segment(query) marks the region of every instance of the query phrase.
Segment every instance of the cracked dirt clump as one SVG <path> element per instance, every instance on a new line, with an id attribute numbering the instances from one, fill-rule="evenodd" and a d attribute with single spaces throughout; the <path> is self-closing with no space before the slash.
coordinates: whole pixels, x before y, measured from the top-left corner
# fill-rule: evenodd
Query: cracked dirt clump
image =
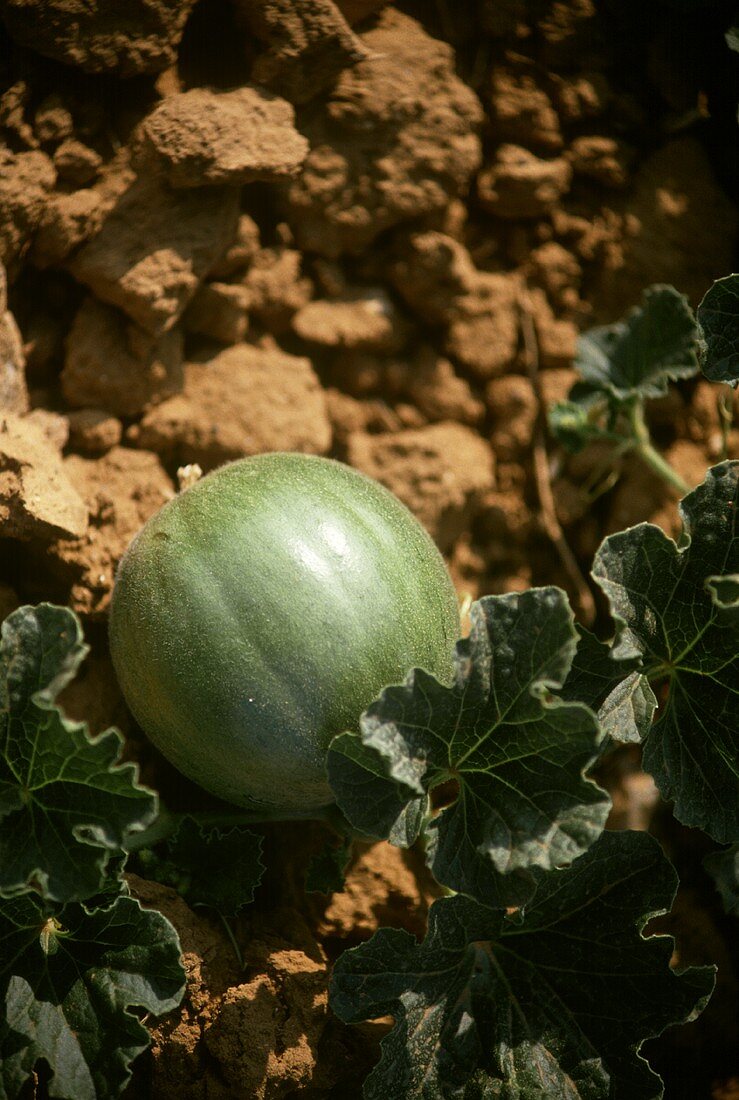
<path id="1" fill-rule="evenodd" d="M 297 173 L 308 151 L 308 142 L 294 127 L 294 110 L 288 102 L 260 88 L 247 86 L 227 92 L 215 92 L 208 89 L 193 89 L 164 99 L 140 125 L 135 151 L 145 166 L 149 159 L 162 168 L 169 183 L 176 188 L 202 187 L 221 184 L 239 185 L 257 180 L 277 182 Z"/>
<path id="2" fill-rule="evenodd" d="M 228 460 L 274 449 L 294 450 L 317 454 L 324 454 L 331 444 L 331 429 L 326 410 L 324 392 L 309 361 L 277 350 L 264 349 L 245 344 L 237 344 L 224 350 L 207 362 L 186 364 L 183 392 L 159 404 L 146 414 L 134 434 L 136 444 L 173 458 L 180 464 L 198 462 L 205 470 Z"/>
<path id="3" fill-rule="evenodd" d="M 310 1083 L 316 1067 L 318 1048 L 328 1020 L 328 969 L 325 956 L 307 926 L 286 914 L 275 932 L 257 928 L 249 939 L 241 971 L 232 946 L 215 916 L 193 912 L 173 890 L 131 875 L 128 882 L 141 903 L 159 908 L 172 921 L 180 937 L 188 984 L 183 1004 L 153 1028 L 153 1095 L 178 1095 L 184 1100 L 224 1100 L 236 1096 L 274 1100 Z"/>
<path id="4" fill-rule="evenodd" d="M 2 0 L 0 10 L 11 33 L 21 42 L 50 58 L 92 72 L 117 72 L 121 77 L 160 71 L 173 62 L 187 18 L 196 0 L 86 0 L 83 5 L 74 0 Z"/>
<path id="5" fill-rule="evenodd" d="M 67 475 L 59 452 L 40 426 L 25 418 L 4 414 L 0 422 L 0 519 L 3 537 L 46 542 L 58 536 L 81 538 L 87 530 L 88 512 L 84 502 Z"/>
<path id="6" fill-rule="evenodd" d="M 391 8 L 381 14 L 377 24 L 361 39 L 373 56 L 342 73 L 322 112 L 305 114 L 300 126 L 312 145 L 300 177 L 286 190 L 286 210 L 300 246 L 330 256 L 361 251 L 384 230 L 400 222 L 444 207 L 452 197 L 464 192 L 481 158 L 478 133 L 482 119 L 481 105 L 472 91 L 453 74 L 453 54 L 448 45 L 429 36 L 416 21 Z"/>

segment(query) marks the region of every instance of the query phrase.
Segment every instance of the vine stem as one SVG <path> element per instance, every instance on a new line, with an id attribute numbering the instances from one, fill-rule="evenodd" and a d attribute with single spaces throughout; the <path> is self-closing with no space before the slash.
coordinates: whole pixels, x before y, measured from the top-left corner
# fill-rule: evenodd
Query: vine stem
<path id="1" fill-rule="evenodd" d="M 216 910 L 226 933 L 230 941 L 237 959 L 241 972 L 245 969 L 244 959 L 233 930 L 226 917 L 220 910 Z"/>
<path id="2" fill-rule="evenodd" d="M 544 404 L 539 375 L 539 347 L 534 316 L 526 289 L 521 289 L 518 297 L 519 315 L 529 376 L 537 404 L 537 413 L 532 448 L 534 474 L 540 506 L 540 519 L 546 533 L 553 544 L 570 579 L 582 620 L 589 626 L 595 618 L 596 610 L 593 595 L 566 539 L 557 515 L 555 501 L 551 483 L 544 425 Z"/>
<path id="3" fill-rule="evenodd" d="M 659 476 L 677 492 L 681 497 L 687 495 L 690 491 L 690 487 L 666 461 L 653 445 L 644 416 L 643 402 L 638 398 L 629 406 L 629 420 L 635 439 L 633 450 L 651 470 Z"/>

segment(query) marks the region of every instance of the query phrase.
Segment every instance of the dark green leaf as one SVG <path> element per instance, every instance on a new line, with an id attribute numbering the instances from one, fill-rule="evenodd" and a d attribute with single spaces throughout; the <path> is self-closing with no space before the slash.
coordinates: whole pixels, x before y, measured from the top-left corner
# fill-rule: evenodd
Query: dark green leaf
<path id="1" fill-rule="evenodd" d="M 640 742 L 650 730 L 656 705 L 656 699 L 647 679 L 638 670 L 638 658 L 623 660 L 615 659 L 611 645 L 600 641 L 590 632 L 579 626 L 579 640 L 572 666 L 560 694 L 562 698 L 585 703 L 596 712 L 604 734 L 619 742 Z"/>
<path id="2" fill-rule="evenodd" d="M 73 676 L 86 652 L 78 619 L 67 609 L 42 603 L 38 608 L 22 607 L 3 623 L 0 657 L 0 858 L 0 894 L 12 895 L 32 885 L 50 899 L 62 901 L 84 899 L 102 887 L 110 858 L 120 851 L 129 832 L 146 827 L 156 814 L 156 796 L 138 784 L 135 765 L 119 763 L 122 743 L 120 733 L 111 729 L 93 740 L 85 725 L 68 720 L 54 703 L 56 695 Z"/>
<path id="3" fill-rule="evenodd" d="M 54 1072 L 50 1095 L 69 1097 L 78 1100 L 95 1100 L 96 1092 L 93 1078 L 74 1030 L 68 1025 L 61 1006 L 37 1000 L 31 987 L 24 978 L 13 976 L 8 984 L 5 1001 L 5 1010 L 8 1023 L 18 1030 L 11 1033 L 21 1039 L 21 1048 L 16 1050 L 16 1043 L 4 1054 L 2 1072 L 5 1084 L 10 1083 L 13 1091 L 4 1095 L 16 1095 L 16 1089 L 27 1081 L 39 1059 L 44 1059 Z"/>
<path id="4" fill-rule="evenodd" d="M 665 393 L 668 381 L 692 376 L 698 371 L 697 348 L 698 332 L 694 316 L 686 297 L 670 286 L 656 285 L 644 290 L 641 305 L 631 310 L 623 320 L 610 325 L 595 328 L 583 334 L 578 341 L 576 366 L 584 381 L 610 393 L 619 400 L 625 400 L 632 396 L 655 397 Z"/>
<path id="5" fill-rule="evenodd" d="M 715 382 L 725 382 L 735 386 L 739 380 L 739 275 L 733 274 L 714 282 L 705 295 L 698 308 L 697 315 L 701 338 L 701 368 L 706 377 Z"/>
<path id="6" fill-rule="evenodd" d="M 388 688 L 360 719 L 362 744 L 377 753 L 376 773 L 395 782 L 398 798 L 419 799 L 433 788 L 452 781 L 458 792 L 453 802 L 428 822 L 426 829 L 427 858 L 437 881 L 497 906 L 521 905 L 534 894 L 538 872 L 565 865 L 583 854 L 601 832 L 609 806 L 607 795 L 582 775 L 598 752 L 602 736 L 593 712 L 580 703 L 568 703 L 550 694 L 564 682 L 576 647 L 576 633 L 566 595 L 556 588 L 486 598 L 473 605 L 471 637 L 457 644 L 455 683 L 448 688 L 420 669 L 412 672 L 406 685 Z M 357 799 L 344 799 L 345 790 L 334 788 L 341 809 L 356 827 L 376 833 L 384 818 L 379 814 L 376 828 L 369 827 L 373 806 L 363 806 L 360 821 L 356 820 Z"/>
<path id="7" fill-rule="evenodd" d="M 342 889 L 344 885 L 345 875 L 352 853 L 352 842 L 350 838 L 343 838 L 340 843 L 332 845 L 326 845 L 320 854 L 311 858 L 306 877 L 306 891 L 328 895 Z"/>
<path id="8" fill-rule="evenodd" d="M 676 817 L 685 824 L 702 828 L 720 843 L 731 842 L 739 837 L 739 607 L 735 574 L 739 573 L 739 462 L 726 462 L 710 470 L 704 483 L 688 495 L 681 504 L 684 532 L 679 547 L 657 527 L 646 523 L 607 538 L 596 555 L 593 575 L 608 597 L 617 628 L 616 658 L 639 658 L 642 671 L 651 680 L 665 680 L 670 688 L 667 701 L 646 739 L 643 761 L 665 799 L 674 800 Z"/>
<path id="9" fill-rule="evenodd" d="M 707 855 L 704 860 L 704 865 L 711 875 L 722 898 L 727 913 L 739 916 L 739 844 L 735 844 L 727 849 Z"/>
<path id="10" fill-rule="evenodd" d="M 731 27 L 727 32 L 725 36 L 727 44 L 732 50 L 739 51 L 739 25 Z"/>
<path id="11" fill-rule="evenodd" d="M 428 935 L 421 945 L 409 933 L 381 928 L 368 943 L 346 953 L 335 963 L 330 1002 L 339 1018 L 350 1023 L 392 1014 L 396 1025 L 382 1043 L 382 1057 L 364 1086 L 366 1100 L 432 1100 L 446 1096 L 508 1100 L 575 1100 L 654 1100 L 661 1095 L 660 1081 L 637 1052 L 643 1040 L 693 1016 L 702 1008 L 713 986 L 712 968 L 695 969 L 678 976 L 668 968 L 673 943 L 669 937 L 642 938 L 641 931 L 647 918 L 669 908 L 676 888 L 676 874 L 653 839 L 641 833 L 607 833 L 570 869 L 547 876 L 521 923 L 508 922 L 503 915 L 461 895 L 435 902 L 430 912 Z"/>
<path id="12" fill-rule="evenodd" d="M 7 1006 L 4 1002 L 0 1014 L 0 1100 L 18 1100 L 18 1083 L 26 1080 L 33 1070 L 33 1053 L 26 1038 L 9 1027 L 7 1020 Z M 85 1095 L 83 1090 L 80 1094 L 83 1100 Z M 24 980 L 15 978 L 14 983 Z"/>
<path id="13" fill-rule="evenodd" d="M 402 783 L 389 781 L 384 758 L 362 741 L 360 736 L 353 733 L 345 733 L 332 740 L 327 759 L 327 768 L 330 784 L 339 805 L 355 828 L 366 835 L 389 840 L 396 846 L 409 848 L 419 837 L 429 797 L 424 793 L 420 795 Z"/>
<path id="14" fill-rule="evenodd" d="M 180 961 L 180 946 L 175 930 L 160 912 L 142 909 L 136 900 L 120 896 L 109 909 L 89 911 L 77 903 L 49 909 L 31 894 L 0 900 L 0 998 L 6 1007 L 6 1024 L 0 1036 L 0 1079 L 8 1097 L 15 1097 L 40 1059 L 48 1061 L 52 1072 L 49 1094 L 62 1100 L 102 1100 L 119 1095 L 130 1076 L 130 1063 L 149 1043 L 148 1033 L 131 1008 L 159 1015 L 175 1008 L 184 992 L 184 973 Z"/>
<path id="15" fill-rule="evenodd" d="M 162 851 L 144 850 L 137 853 L 135 867 L 142 876 L 162 883 L 176 889 L 191 907 L 201 905 L 212 907 L 226 916 L 233 916 L 245 905 L 251 902 L 266 869 L 261 859 L 263 838 L 242 826 L 234 826 L 224 832 L 217 828 L 203 829 L 191 818 L 186 817 L 162 847 Z"/>

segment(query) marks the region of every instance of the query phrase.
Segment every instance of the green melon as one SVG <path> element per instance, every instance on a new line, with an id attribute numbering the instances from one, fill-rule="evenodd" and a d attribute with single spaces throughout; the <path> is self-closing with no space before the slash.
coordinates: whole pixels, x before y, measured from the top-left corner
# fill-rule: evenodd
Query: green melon
<path id="1" fill-rule="evenodd" d="M 152 741 L 180 771 L 219 797 L 244 806 L 257 802 L 300 811 L 317 809 L 333 801 L 324 770 L 327 747 L 337 732 L 357 729 L 360 714 L 385 685 L 402 682 L 413 667 L 422 667 L 444 681 L 451 679 L 459 621 L 456 595 L 443 561 L 432 540 L 406 507 L 381 485 L 337 461 L 291 453 L 272 453 L 238 461 L 216 470 L 164 506 L 137 535 L 119 564 L 112 604 L 109 642 L 116 671 L 131 712 Z"/>

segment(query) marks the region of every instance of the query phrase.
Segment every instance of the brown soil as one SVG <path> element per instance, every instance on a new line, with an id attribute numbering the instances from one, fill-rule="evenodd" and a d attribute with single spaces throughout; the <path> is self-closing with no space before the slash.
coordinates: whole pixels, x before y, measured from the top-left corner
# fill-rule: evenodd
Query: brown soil
<path id="1" fill-rule="evenodd" d="M 696 304 L 711 281 L 733 269 L 739 214 L 731 198 L 735 105 L 721 100 L 722 53 L 700 38 L 690 67 L 666 22 L 643 23 L 637 2 L 601 8 L 592 0 L 437 0 L 315 0 L 300 6 L 284 0 L 97 0 L 80 9 L 72 0 L 0 0 L 0 590 L 1 611 L 46 598 L 79 611 L 94 647 L 85 671 L 65 696 L 69 709 L 98 730 L 113 721 L 123 729 L 144 777 L 177 800 L 190 790 L 152 750 L 127 714 L 107 657 L 104 626 L 117 561 L 135 532 L 177 489 L 177 468 L 197 462 L 204 471 L 239 456 L 285 448 L 348 460 L 387 485 L 422 519 L 447 557 L 461 596 L 505 592 L 543 583 L 570 584 L 540 520 L 531 454 L 540 401 L 527 371 L 518 313 L 525 294 L 537 332 L 542 400 L 559 401 L 570 389 L 578 330 L 619 317 L 651 282 L 672 282 Z M 387 1024 L 346 1029 L 327 1010 L 330 960 L 383 925 L 403 926 L 420 935 L 433 890 L 419 858 L 382 845 L 357 852 L 343 891 L 328 899 L 303 894 L 302 879 L 310 852 L 328 841 L 322 829 L 286 828 L 266 832 L 280 875 L 270 872 L 254 903 L 234 924 L 243 970 L 220 923 L 163 888 L 131 878 L 133 893 L 168 914 L 180 933 L 189 981 L 184 1007 L 156 1025 L 152 1050 L 137 1063 L 129 1098 L 355 1097 Z M 675 1097 L 729 1097 L 736 1093 L 735 1033 L 728 1024 L 737 987 L 737 953 L 693 849 L 682 857 L 690 879 L 668 931 L 685 931 L 681 960 L 720 962 L 722 977 L 713 1031 L 684 1029 L 689 1040 L 650 1045 Z M 642 466 L 628 462 L 618 483 L 595 501 L 587 490 L 603 450 L 568 457 L 551 445 L 550 468 L 560 522 L 584 572 L 603 534 L 646 519 L 676 531 L 676 500 Z M 691 485 L 724 453 L 716 386 L 691 380 L 651 406 L 649 417 L 659 445 Z M 614 827 L 652 828 L 658 802 L 631 749 L 603 777 L 615 793 Z M 728 455 L 739 458 L 739 429 L 728 432 Z"/>

